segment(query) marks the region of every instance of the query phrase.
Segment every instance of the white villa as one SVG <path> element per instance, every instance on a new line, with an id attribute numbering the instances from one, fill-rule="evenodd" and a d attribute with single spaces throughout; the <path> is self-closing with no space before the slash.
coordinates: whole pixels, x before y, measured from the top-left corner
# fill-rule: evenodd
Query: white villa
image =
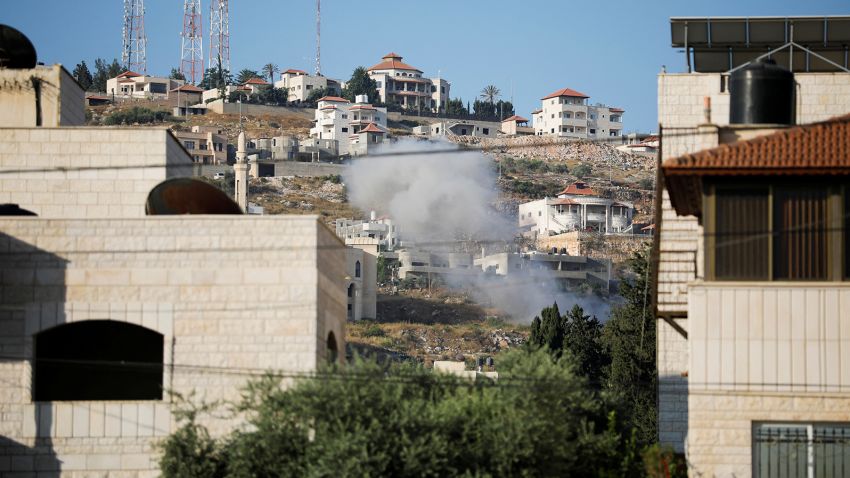
<path id="1" fill-rule="evenodd" d="M 334 91 L 337 95 L 341 94 L 341 84 L 338 80 L 330 79 L 324 76 L 310 75 L 305 71 L 296 69 L 288 69 L 281 73 L 281 79 L 273 84 L 275 88 L 284 88 L 289 90 L 289 96 L 288 100 L 292 102 L 304 102 L 314 90 L 328 88 Z"/>
<path id="2" fill-rule="evenodd" d="M 607 234 L 631 232 L 634 207 L 632 203 L 599 197 L 596 192 L 583 182 L 575 182 L 560 192 L 556 198 L 546 198 L 519 205 L 519 226 L 540 236 L 547 236 L 572 231 L 594 231 Z"/>
<path id="3" fill-rule="evenodd" d="M 534 111 L 532 115 L 534 134 L 541 136 L 548 135 L 561 137 L 585 139 L 621 136 L 623 131 L 622 120 L 624 110 L 599 104 L 593 105 L 588 104 L 589 96 L 569 88 L 563 88 L 542 98 L 542 108 Z"/>
<path id="4" fill-rule="evenodd" d="M 369 105 L 366 95 L 358 95 L 356 104 L 352 104 L 342 97 L 328 96 L 319 99 L 315 115 L 314 124 L 310 131 L 310 136 L 318 140 L 333 141 L 336 147 L 331 149 L 335 150 L 338 155 L 364 155 L 368 153 L 369 147 L 383 142 L 388 136 L 386 108 Z"/>
<path id="5" fill-rule="evenodd" d="M 168 78 L 143 75 L 129 70 L 120 74 L 116 77 L 107 80 L 106 86 L 107 94 L 120 98 L 161 99 L 167 99 L 169 92 L 185 84 L 186 81 Z"/>
<path id="6" fill-rule="evenodd" d="M 450 83 L 443 78 L 425 78 L 422 71 L 401 61 L 403 57 L 395 53 L 389 53 L 383 57 L 381 62 L 368 69 L 370 77 L 376 81 L 381 102 L 385 104 L 397 104 L 409 110 L 437 111 L 439 109 L 445 109 L 450 95 Z"/>
<path id="7" fill-rule="evenodd" d="M 347 242 L 363 238 L 376 239 L 381 249 L 391 251 L 400 245 L 400 241 L 397 227 L 389 217 L 385 216 L 377 217 L 376 212 L 372 210 L 369 221 L 363 220 L 339 219 L 335 220 L 335 231 L 338 237 Z"/>

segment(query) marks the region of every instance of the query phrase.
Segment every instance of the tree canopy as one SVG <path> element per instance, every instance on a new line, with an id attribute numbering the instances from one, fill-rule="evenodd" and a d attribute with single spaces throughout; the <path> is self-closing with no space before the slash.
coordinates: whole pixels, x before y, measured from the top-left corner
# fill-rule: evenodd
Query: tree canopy
<path id="1" fill-rule="evenodd" d="M 368 72 L 365 67 L 359 66 L 353 72 L 351 77 L 342 92 L 342 96 L 353 103 L 358 95 L 367 95 L 370 104 L 378 104 L 379 100 L 379 94 L 377 88 L 377 82 L 373 79 L 369 77 Z"/>
<path id="2" fill-rule="evenodd" d="M 118 63 L 117 59 L 113 59 L 111 64 L 102 59 L 99 58 L 95 60 L 95 70 L 92 81 L 91 90 L 94 91 L 112 93 L 106 91 L 107 80 L 114 78 L 126 70 Z"/>
<path id="3" fill-rule="evenodd" d="M 249 385 L 236 408 L 247 415 L 250 426 L 218 439 L 211 438 L 207 430 L 197 423 L 195 410 L 183 414 L 183 424 L 164 442 L 161 463 L 163 477 L 341 476 L 622 476 L 636 466 L 621 449 L 628 447 L 628 438 L 619 434 L 616 414 L 610 412 L 605 398 L 589 389 L 569 358 L 557 359 L 545 352 L 517 351 L 502 358 L 498 382 L 476 381 L 432 372 L 417 365 L 392 365 L 388 369 L 371 362 L 358 361 L 339 370 L 330 370 L 285 389 L 271 376 Z"/>
<path id="4" fill-rule="evenodd" d="M 88 91 L 92 87 L 93 83 L 93 77 L 84 60 L 75 66 L 72 75 L 84 90 Z"/>
<path id="5" fill-rule="evenodd" d="M 185 81 L 186 79 L 185 75 L 177 68 L 172 67 L 171 70 L 169 77 L 170 79 L 181 80 Z"/>
<path id="6" fill-rule="evenodd" d="M 203 89 L 208 90 L 216 88 L 224 89 L 222 88 L 233 83 L 233 78 L 229 71 L 217 66 L 218 67 L 209 68 L 205 71 L 202 79 L 198 86 Z"/>
<path id="7" fill-rule="evenodd" d="M 237 74 L 236 79 L 236 83 L 241 85 L 245 83 L 249 80 L 254 78 L 261 79 L 263 78 L 261 74 L 255 70 L 243 69 Z"/>
<path id="8" fill-rule="evenodd" d="M 262 72 L 270 83 L 274 83 L 274 74 L 280 71 L 279 67 L 273 63 L 268 63 L 261 68 Z"/>

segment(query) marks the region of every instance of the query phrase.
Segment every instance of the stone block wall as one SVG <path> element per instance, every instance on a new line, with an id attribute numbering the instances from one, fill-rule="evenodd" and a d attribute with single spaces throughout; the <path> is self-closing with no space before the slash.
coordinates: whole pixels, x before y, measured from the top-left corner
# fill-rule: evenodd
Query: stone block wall
<path id="1" fill-rule="evenodd" d="M 86 220 L 53 220 L 38 218 L 0 218 L 0 293 L 4 306 L 0 311 L 0 410 L 0 472 L 21 472 L 31 477 L 35 471 L 74 477 L 109 471 L 109 476 L 158 476 L 155 443 L 175 428 L 169 395 L 160 400 L 77 401 L 35 402 L 32 395 L 34 340 L 37 333 L 65 324 L 89 320 L 113 320 L 139 325 L 163 335 L 164 355 L 163 387 L 185 395 L 195 390 L 197 400 L 234 400 L 247 380 L 270 369 L 296 374 L 312 372 L 326 360 L 329 332 L 333 332 L 338 351 L 345 349 L 345 245 L 315 216 L 162 216 L 145 218 Z M 203 418 L 215 435 L 229 431 L 238 421 Z"/>
<path id="2" fill-rule="evenodd" d="M 164 129 L 134 128 L 80 128 L 0 128 L 0 203 L 14 203 L 43 217 L 60 218 L 127 218 L 144 216 L 144 206 L 151 188 L 168 178 L 194 175 L 194 167 L 189 156 L 171 133 Z"/>

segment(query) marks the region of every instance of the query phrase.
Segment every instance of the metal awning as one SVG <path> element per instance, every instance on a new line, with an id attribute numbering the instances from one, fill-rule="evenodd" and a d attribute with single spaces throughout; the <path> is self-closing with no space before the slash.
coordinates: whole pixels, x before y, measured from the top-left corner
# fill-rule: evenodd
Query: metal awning
<path id="1" fill-rule="evenodd" d="M 767 54 L 778 63 L 796 72 L 829 72 L 848 71 L 850 56 L 850 16 L 802 16 L 802 17 L 679 17 L 670 18 L 672 47 L 685 49 L 689 71 L 704 72 L 727 72 Z"/>

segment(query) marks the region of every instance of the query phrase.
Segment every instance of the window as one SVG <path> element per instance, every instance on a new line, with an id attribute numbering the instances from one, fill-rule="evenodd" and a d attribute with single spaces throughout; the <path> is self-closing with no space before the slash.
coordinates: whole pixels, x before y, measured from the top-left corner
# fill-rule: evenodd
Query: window
<path id="1" fill-rule="evenodd" d="M 343 114 L 341 115 L 342 119 L 346 119 L 348 118 L 347 114 Z"/>
<path id="2" fill-rule="evenodd" d="M 594 134 L 594 135 L 596 134 L 596 130 L 594 128 L 590 128 L 589 131 L 590 134 Z"/>
<path id="3" fill-rule="evenodd" d="M 338 358 L 338 348 L 335 336 L 332 331 L 328 333 L 327 342 L 327 359 L 330 364 L 337 362 Z"/>
<path id="4" fill-rule="evenodd" d="M 706 230 L 707 268 L 709 276 L 715 280 L 836 280 L 847 276 L 849 263 L 844 264 L 843 271 L 839 270 L 839 262 L 832 260 L 841 257 L 841 231 L 830 233 L 830 225 L 843 223 L 841 201 L 831 199 L 840 195 L 838 186 L 822 185 L 817 186 L 776 184 L 759 186 L 714 186 L 713 198 L 708 198 L 709 219 Z"/>
<path id="5" fill-rule="evenodd" d="M 33 397 L 35 401 L 87 400 L 162 400 L 164 343 L 163 335 L 141 326 L 110 320 L 91 320 L 64 324 L 43 331 L 34 337 L 35 358 L 33 370 Z"/>
<path id="6" fill-rule="evenodd" d="M 307 90 L 311 90 L 313 86 L 311 85 L 306 85 L 305 88 Z"/>
<path id="7" fill-rule="evenodd" d="M 355 266 L 355 276 L 356 278 L 360 278 L 361 276 L 361 265 L 360 261 L 356 261 Z"/>
<path id="8" fill-rule="evenodd" d="M 800 477 L 833 477 L 846 476 L 846 470 L 850 469 L 850 424 L 790 423 L 792 424 L 756 424 L 753 431 L 753 477 L 795 476 Z"/>
<path id="9" fill-rule="evenodd" d="M 489 128 L 483 128 L 483 131 L 482 131 L 484 135 L 489 135 Z"/>
<path id="10" fill-rule="evenodd" d="M 346 127 L 342 127 L 341 130 L 341 132 L 346 133 L 348 132 L 348 128 Z"/>
<path id="11" fill-rule="evenodd" d="M 149 86 L 149 91 L 152 93 L 167 93 L 167 85 L 163 83 L 150 83 Z"/>
<path id="12" fill-rule="evenodd" d="M 184 141 L 184 147 L 189 150 L 194 150 L 195 148 L 195 142 L 193 141 Z"/>

